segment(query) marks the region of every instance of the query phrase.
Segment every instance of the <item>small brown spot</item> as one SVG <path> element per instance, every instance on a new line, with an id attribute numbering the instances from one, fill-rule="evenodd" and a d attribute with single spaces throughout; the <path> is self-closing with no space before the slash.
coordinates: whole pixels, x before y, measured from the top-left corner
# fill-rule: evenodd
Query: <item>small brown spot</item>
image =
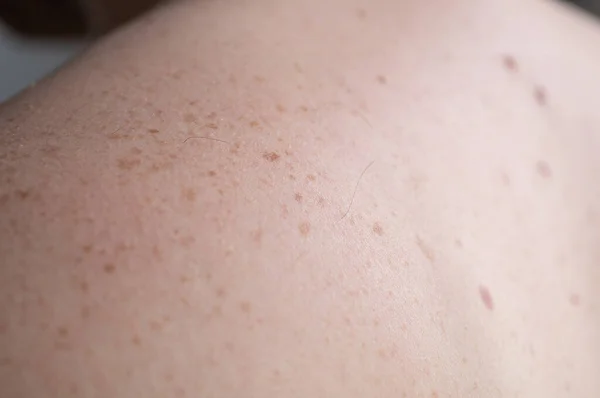
<path id="1" fill-rule="evenodd" d="M 154 134 L 158 134 L 160 131 L 158 129 L 153 128 L 146 130 L 149 132 L 147 133 Z"/>
<path id="2" fill-rule="evenodd" d="M 131 340 L 134 345 L 137 346 L 141 346 L 141 340 L 139 336 L 140 335 L 134 334 Z"/>
<path id="3" fill-rule="evenodd" d="M 80 289 L 82 292 L 83 293 L 87 293 L 89 290 L 89 283 L 86 281 L 81 281 L 79 285 Z"/>
<path id="4" fill-rule="evenodd" d="M 468 359 L 466 357 L 462 357 L 461 361 L 463 364 L 467 364 L 468 363 Z"/>
<path id="5" fill-rule="evenodd" d="M 196 198 L 196 191 L 192 188 L 184 188 L 182 191 L 182 195 L 185 200 L 192 202 L 194 202 Z"/>
<path id="6" fill-rule="evenodd" d="M 387 78 L 383 75 L 378 75 L 377 78 L 376 77 L 378 83 L 384 85 L 387 83 Z"/>
<path id="7" fill-rule="evenodd" d="M 436 391 L 432 391 L 431 396 L 431 398 L 438 398 L 438 393 Z"/>
<path id="8" fill-rule="evenodd" d="M 259 228 L 251 232 L 251 236 L 253 241 L 258 244 L 260 244 L 262 241 L 262 237 L 263 233 L 262 229 Z"/>
<path id="9" fill-rule="evenodd" d="M 356 14 L 357 18 L 361 20 L 365 20 L 367 16 L 367 14 L 366 10 L 360 8 L 356 10 Z"/>
<path id="10" fill-rule="evenodd" d="M 316 176 L 312 174 L 308 174 L 310 175 L 307 175 L 307 179 L 310 181 L 314 181 L 316 180 Z"/>
<path id="11" fill-rule="evenodd" d="M 205 117 L 208 119 L 212 120 L 216 118 L 217 114 L 215 112 L 211 112 Z"/>
<path id="12" fill-rule="evenodd" d="M 266 79 L 263 77 L 259 75 L 255 75 L 254 78 L 255 81 L 259 83 L 261 83 L 265 82 Z"/>
<path id="13" fill-rule="evenodd" d="M 533 94 L 536 101 L 540 106 L 545 106 L 547 103 L 547 93 L 544 87 L 538 85 L 534 87 L 534 89 Z"/>
<path id="14" fill-rule="evenodd" d="M 217 297 L 222 298 L 226 297 L 227 293 L 225 288 L 221 286 L 222 287 L 218 287 L 215 292 L 217 296 Z"/>
<path id="15" fill-rule="evenodd" d="M 139 155 L 143 153 L 144 152 L 140 149 L 136 147 L 133 147 L 130 152 L 135 155 Z"/>
<path id="16" fill-rule="evenodd" d="M 279 113 L 284 113 L 286 112 L 286 108 L 282 105 L 277 103 L 276 108 Z"/>
<path id="17" fill-rule="evenodd" d="M 186 113 L 183 118 L 184 121 L 188 123 L 195 123 L 197 119 L 197 118 L 194 114 L 190 113 Z"/>
<path id="18" fill-rule="evenodd" d="M 260 123 L 258 121 L 254 120 L 249 123 L 250 127 L 255 128 L 259 127 L 260 125 Z"/>
<path id="19" fill-rule="evenodd" d="M 209 171 L 208 172 L 208 176 L 213 177 L 217 175 L 216 171 L 212 170 L 211 170 Z"/>
<path id="20" fill-rule="evenodd" d="M 419 236 L 417 236 L 416 241 L 417 244 L 419 248 L 422 253 L 429 261 L 434 262 L 435 260 L 435 254 L 432 248 Z"/>
<path id="21" fill-rule="evenodd" d="M 93 246 L 91 245 L 86 245 L 82 246 L 82 248 L 85 253 L 89 253 L 93 250 Z"/>
<path id="22" fill-rule="evenodd" d="M 384 233 L 382 226 L 377 222 L 376 221 L 373 225 L 372 229 L 374 233 L 380 236 L 382 236 Z"/>
<path id="23" fill-rule="evenodd" d="M 163 327 L 161 323 L 159 321 L 153 320 L 148 323 L 150 328 L 155 331 L 161 331 Z"/>
<path id="24" fill-rule="evenodd" d="M 211 129 L 215 129 L 214 130 L 218 129 L 218 125 L 215 123 L 209 123 L 205 125 L 207 127 Z"/>
<path id="25" fill-rule="evenodd" d="M 243 301 L 241 302 L 240 303 L 240 308 L 242 312 L 246 313 L 250 313 L 252 310 L 251 304 L 247 301 Z"/>
<path id="26" fill-rule="evenodd" d="M 574 293 L 569 296 L 569 303 L 573 306 L 579 306 L 580 302 L 580 297 L 578 294 Z"/>
<path id="27" fill-rule="evenodd" d="M 302 106 L 299 107 L 302 112 L 308 112 L 308 110 L 309 110 L 307 106 L 302 105 Z"/>
<path id="28" fill-rule="evenodd" d="M 536 170 L 539 176 L 546 179 L 551 178 L 552 174 L 552 171 L 548 163 L 542 160 L 541 160 L 536 163 Z"/>
<path id="29" fill-rule="evenodd" d="M 111 263 L 106 263 L 103 268 L 105 273 L 110 274 L 114 273 L 116 269 L 115 265 Z"/>
<path id="30" fill-rule="evenodd" d="M 502 62 L 505 69 L 511 72 L 517 72 L 518 70 L 518 64 L 514 57 L 510 55 L 504 55 L 502 58 Z"/>
<path id="31" fill-rule="evenodd" d="M 319 196 L 317 200 L 317 205 L 318 203 L 319 207 L 324 208 L 326 204 L 326 203 L 325 199 L 321 196 Z"/>
<path id="32" fill-rule="evenodd" d="M 299 203 L 302 203 L 303 199 L 303 195 L 297 192 L 296 192 L 294 196 L 295 201 Z"/>
<path id="33" fill-rule="evenodd" d="M 30 191 L 26 190 L 16 190 L 15 195 L 16 193 L 16 197 L 17 195 L 19 199 L 23 200 L 27 199 L 30 195 Z"/>
<path id="34" fill-rule="evenodd" d="M 118 159 L 117 164 L 118 168 L 122 170 L 131 170 L 141 164 L 141 160 L 137 158 L 120 158 L 122 159 Z"/>
<path id="35" fill-rule="evenodd" d="M 479 289 L 479 294 L 482 301 L 486 308 L 491 311 L 495 308 L 494 307 L 493 299 L 490 292 L 488 288 L 480 284 Z"/>
<path id="36" fill-rule="evenodd" d="M 64 327 L 59 327 L 57 330 L 60 337 L 64 337 L 63 338 L 68 336 L 69 332 L 67 328 L 63 326 Z"/>
<path id="37" fill-rule="evenodd" d="M 289 174 L 288 176 L 290 180 L 295 181 L 296 179 L 296 178 L 293 174 Z"/>
<path id="38" fill-rule="evenodd" d="M 309 234 L 311 227 L 309 223 L 308 222 L 304 222 L 300 224 L 299 224 L 298 228 L 300 232 L 303 236 L 307 236 Z"/>
<path id="39" fill-rule="evenodd" d="M 281 156 L 274 152 L 264 152 L 262 156 L 263 158 L 271 162 L 273 162 L 277 161 L 280 157 Z"/>

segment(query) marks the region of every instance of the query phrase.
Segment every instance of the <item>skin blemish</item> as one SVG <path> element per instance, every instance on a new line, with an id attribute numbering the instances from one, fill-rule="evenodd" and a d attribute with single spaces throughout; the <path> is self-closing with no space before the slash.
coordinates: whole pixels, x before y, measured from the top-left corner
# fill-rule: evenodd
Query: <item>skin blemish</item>
<path id="1" fill-rule="evenodd" d="M 319 196 L 318 200 L 317 198 L 317 204 L 320 206 L 318 207 L 324 208 L 326 204 L 325 199 L 321 196 Z"/>
<path id="2" fill-rule="evenodd" d="M 218 287 L 215 291 L 217 297 L 221 298 L 225 298 L 227 294 L 226 290 L 225 288 L 221 286 L 222 287 Z"/>
<path id="3" fill-rule="evenodd" d="M 206 114 L 206 118 L 212 120 L 216 118 L 217 114 L 214 112 L 210 112 L 207 116 Z"/>
<path id="4" fill-rule="evenodd" d="M 57 330 L 60 337 L 64 338 L 68 336 L 69 332 L 67 328 L 63 326 L 64 327 L 59 327 Z"/>
<path id="5" fill-rule="evenodd" d="M 569 302 L 572 306 L 576 306 L 575 307 L 580 305 L 580 296 L 577 294 L 574 293 L 569 296 Z"/>
<path id="6" fill-rule="evenodd" d="M 303 112 L 308 112 L 308 110 L 309 110 L 307 106 L 302 105 L 302 106 L 299 107 L 299 109 Z"/>
<path id="7" fill-rule="evenodd" d="M 115 265 L 111 263 L 106 263 L 103 268 L 104 272 L 108 274 L 112 274 L 114 273 L 116 269 Z"/>
<path id="8" fill-rule="evenodd" d="M 518 71 L 518 64 L 516 60 L 513 56 L 509 55 L 504 55 L 502 58 L 502 63 L 505 69 L 508 71 L 513 73 Z"/>
<path id="9" fill-rule="evenodd" d="M 310 223 L 306 222 L 304 222 L 299 224 L 298 228 L 301 235 L 306 237 L 310 233 L 310 229 L 311 229 Z"/>
<path id="10" fill-rule="evenodd" d="M 196 116 L 194 114 L 190 113 L 186 113 L 183 117 L 183 120 L 187 123 L 195 123 L 197 120 Z"/>
<path id="11" fill-rule="evenodd" d="M 281 157 L 275 152 L 264 152 L 262 156 L 264 159 L 269 161 L 270 162 L 276 162 Z"/>
<path id="12" fill-rule="evenodd" d="M 192 188 L 184 188 L 182 191 L 182 195 L 184 199 L 190 202 L 194 202 L 196 198 L 196 191 Z"/>
<path id="13" fill-rule="evenodd" d="M 82 246 L 82 248 L 84 252 L 84 253 L 88 254 L 89 253 L 93 250 L 93 246 L 91 245 L 86 245 Z"/>
<path id="14" fill-rule="evenodd" d="M 387 78 L 383 75 L 378 75 L 376 79 L 379 84 L 384 85 L 387 83 Z"/>
<path id="15" fill-rule="evenodd" d="M 545 106 L 547 103 L 547 94 L 546 89 L 542 86 L 538 85 L 534 87 L 533 94 L 535 101 L 541 106 Z"/>
<path id="16" fill-rule="evenodd" d="M 315 175 L 311 174 L 308 174 L 306 178 L 310 181 L 314 182 L 316 179 Z"/>
<path id="17" fill-rule="evenodd" d="M 160 131 L 158 129 L 153 128 L 146 130 L 149 132 L 147 133 L 154 134 L 158 134 Z"/>
<path id="18" fill-rule="evenodd" d="M 81 283 L 80 281 L 79 287 L 82 293 L 88 293 L 89 289 L 89 283 L 86 281 L 82 281 Z"/>
<path id="19" fill-rule="evenodd" d="M 80 311 L 80 315 L 82 319 L 88 319 L 91 313 L 91 310 L 89 306 L 83 306 Z"/>
<path id="20" fill-rule="evenodd" d="M 260 245 L 262 241 L 262 237 L 263 233 L 262 229 L 259 228 L 251 232 L 251 237 L 253 241 L 254 242 L 259 245 Z"/>
<path id="21" fill-rule="evenodd" d="M 367 18 L 367 14 L 366 10 L 360 8 L 356 10 L 356 16 L 359 20 L 363 21 Z"/>
<path id="22" fill-rule="evenodd" d="M 207 127 L 211 129 L 215 129 L 214 130 L 218 129 L 218 125 L 215 123 L 209 123 L 205 125 Z"/>
<path id="23" fill-rule="evenodd" d="M 552 175 L 552 171 L 549 165 L 546 161 L 541 160 L 537 162 L 535 167 L 536 169 L 537 174 L 541 177 L 545 179 L 549 179 Z"/>
<path id="24" fill-rule="evenodd" d="M 384 233 L 382 226 L 377 222 L 376 221 L 373 225 L 372 229 L 375 234 L 379 236 L 382 236 Z"/>
<path id="25" fill-rule="evenodd" d="M 137 167 L 141 164 L 141 160 L 137 158 L 122 158 L 117 160 L 117 166 L 119 169 L 129 171 Z"/>
<path id="26" fill-rule="evenodd" d="M 247 301 L 241 301 L 239 305 L 241 311 L 247 314 L 251 312 L 252 310 L 251 304 Z"/>
<path id="27" fill-rule="evenodd" d="M 419 236 L 418 237 L 417 235 L 416 240 L 417 245 L 422 253 L 430 262 L 434 262 L 435 260 L 435 254 L 432 248 Z"/>
<path id="28" fill-rule="evenodd" d="M 27 199 L 30 195 L 30 192 L 27 190 L 16 190 L 15 194 L 19 199 L 23 200 Z"/>
<path id="29" fill-rule="evenodd" d="M 456 248 L 461 248 L 463 247 L 463 243 L 460 239 L 456 238 L 458 239 L 455 239 L 454 244 Z"/>
<path id="30" fill-rule="evenodd" d="M 259 75 L 255 75 L 254 78 L 254 80 L 258 83 L 264 83 L 266 79 L 263 77 Z"/>
<path id="31" fill-rule="evenodd" d="M 294 198 L 296 202 L 301 203 L 302 203 L 303 199 L 303 195 L 302 195 L 299 193 L 295 193 Z"/>
<path id="32" fill-rule="evenodd" d="M 486 286 L 480 285 L 479 288 L 479 294 L 482 302 L 487 309 L 491 311 L 495 308 L 494 307 L 493 299 L 489 290 Z"/>
<path id="33" fill-rule="evenodd" d="M 284 113 L 286 112 L 286 108 L 282 105 L 281 104 L 277 104 L 276 108 L 279 113 Z"/>
<path id="34" fill-rule="evenodd" d="M 136 147 L 133 147 L 130 152 L 135 155 L 139 155 L 143 153 L 144 152 L 140 149 Z"/>
<path id="35" fill-rule="evenodd" d="M 212 170 L 208 171 L 208 176 L 213 177 L 215 177 L 217 175 L 216 171 Z"/>
<path id="36" fill-rule="evenodd" d="M 131 340 L 132 344 L 136 346 L 141 346 L 141 340 L 139 336 L 140 335 L 134 334 Z"/>
<path id="37" fill-rule="evenodd" d="M 281 214 L 282 218 L 286 219 L 289 214 L 289 211 L 287 205 L 281 205 Z"/>
<path id="38" fill-rule="evenodd" d="M 254 120 L 249 123 L 250 127 L 255 128 L 256 128 L 260 127 L 260 123 L 258 121 Z"/>

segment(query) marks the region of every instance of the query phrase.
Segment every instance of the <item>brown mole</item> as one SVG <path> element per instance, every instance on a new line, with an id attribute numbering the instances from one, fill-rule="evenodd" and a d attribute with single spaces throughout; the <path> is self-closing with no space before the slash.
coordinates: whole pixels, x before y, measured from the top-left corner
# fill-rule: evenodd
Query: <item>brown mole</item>
<path id="1" fill-rule="evenodd" d="M 273 162 L 277 161 L 280 157 L 280 155 L 275 152 L 264 152 L 262 156 L 263 158 L 271 162 Z"/>

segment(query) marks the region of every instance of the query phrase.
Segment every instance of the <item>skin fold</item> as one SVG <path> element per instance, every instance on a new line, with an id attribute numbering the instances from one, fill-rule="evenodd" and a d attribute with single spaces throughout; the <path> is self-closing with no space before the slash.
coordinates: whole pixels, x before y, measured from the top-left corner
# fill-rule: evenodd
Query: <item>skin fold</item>
<path id="1" fill-rule="evenodd" d="M 534 0 L 426 2 L 415 1 L 217 0 L 171 2 L 108 36 L 70 64 L 0 108 L 0 395 L 8 397 L 535 397 L 600 397 L 599 229 L 600 215 L 600 113 L 596 110 L 600 94 L 600 34 L 597 23 L 558 3 Z"/>

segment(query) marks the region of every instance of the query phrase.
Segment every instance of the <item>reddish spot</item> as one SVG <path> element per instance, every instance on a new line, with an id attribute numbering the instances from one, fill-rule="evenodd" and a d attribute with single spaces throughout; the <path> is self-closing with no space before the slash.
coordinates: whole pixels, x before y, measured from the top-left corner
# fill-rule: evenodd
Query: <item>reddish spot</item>
<path id="1" fill-rule="evenodd" d="M 116 269 L 115 265 L 111 263 L 107 263 L 109 264 L 105 264 L 103 268 L 105 273 L 110 274 L 114 273 Z"/>
<path id="2" fill-rule="evenodd" d="M 263 158 L 271 162 L 273 162 L 277 161 L 280 157 L 281 156 L 274 152 L 264 152 L 262 156 Z"/>
<path id="3" fill-rule="evenodd" d="M 384 233 L 382 226 L 377 222 L 376 221 L 373 225 L 373 229 L 372 227 L 374 233 L 380 236 L 382 236 Z"/>
<path id="4" fill-rule="evenodd" d="M 511 72 L 517 72 L 518 70 L 518 64 L 514 57 L 510 55 L 504 55 L 502 59 L 503 64 L 506 70 L 510 71 Z"/>
<path id="5" fill-rule="evenodd" d="M 365 20 L 367 16 L 367 14 L 366 10 L 360 8 L 356 10 L 356 14 L 357 18 L 361 20 Z"/>
<path id="6" fill-rule="evenodd" d="M 380 84 L 385 85 L 387 82 L 387 78 L 383 75 L 378 75 L 377 78 L 377 82 Z"/>
<path id="7" fill-rule="evenodd" d="M 417 236 L 416 241 L 417 245 L 422 253 L 429 261 L 434 262 L 435 260 L 435 254 L 432 248 L 419 236 Z"/>
<path id="8" fill-rule="evenodd" d="M 436 391 L 432 391 L 431 396 L 431 398 L 438 398 L 438 393 Z"/>
<path id="9" fill-rule="evenodd" d="M 547 104 L 547 93 L 544 87 L 540 86 L 536 86 L 535 85 L 533 94 L 536 101 L 540 106 L 543 106 Z"/>
<path id="10" fill-rule="evenodd" d="M 300 224 L 299 224 L 298 228 L 300 232 L 303 236 L 307 236 L 309 234 L 311 227 L 309 223 L 308 222 L 304 222 Z"/>
<path id="11" fill-rule="evenodd" d="M 296 202 L 301 203 L 303 200 L 303 195 L 302 195 L 299 193 L 295 193 L 294 198 Z"/>
<path id="12" fill-rule="evenodd" d="M 182 195 L 187 201 L 194 202 L 196 198 L 196 193 L 194 189 L 192 188 L 187 188 L 182 190 Z"/>
<path id="13" fill-rule="evenodd" d="M 491 311 L 495 308 L 494 307 L 493 299 L 490 292 L 488 288 L 480 284 L 479 289 L 479 294 L 482 301 L 486 308 Z"/>
<path id="14" fill-rule="evenodd" d="M 578 294 L 574 293 L 569 296 L 569 303 L 573 306 L 579 306 L 580 302 L 580 297 Z"/>
<path id="15" fill-rule="evenodd" d="M 258 228 L 257 230 L 253 231 L 252 231 L 251 235 L 252 239 L 255 243 L 260 244 L 262 241 L 262 237 L 263 233 L 262 229 Z"/>
<path id="16" fill-rule="evenodd" d="M 548 163 L 542 160 L 541 160 L 536 163 L 536 170 L 539 176 L 546 179 L 550 178 L 552 175 L 552 171 Z"/>
<path id="17" fill-rule="evenodd" d="M 242 301 L 240 304 L 240 308 L 242 312 L 246 313 L 250 313 L 252 310 L 251 304 L 247 301 Z"/>

